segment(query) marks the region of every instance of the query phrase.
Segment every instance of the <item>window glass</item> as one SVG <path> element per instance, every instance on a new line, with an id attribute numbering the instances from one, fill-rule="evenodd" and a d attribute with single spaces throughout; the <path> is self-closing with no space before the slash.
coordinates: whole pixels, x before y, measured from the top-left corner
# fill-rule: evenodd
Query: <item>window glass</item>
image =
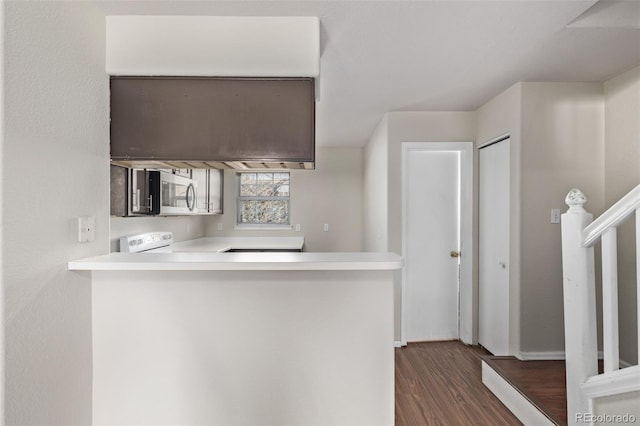
<path id="1" fill-rule="evenodd" d="M 239 177 L 238 202 L 238 225 L 289 225 L 290 174 L 286 172 L 240 172 Z"/>

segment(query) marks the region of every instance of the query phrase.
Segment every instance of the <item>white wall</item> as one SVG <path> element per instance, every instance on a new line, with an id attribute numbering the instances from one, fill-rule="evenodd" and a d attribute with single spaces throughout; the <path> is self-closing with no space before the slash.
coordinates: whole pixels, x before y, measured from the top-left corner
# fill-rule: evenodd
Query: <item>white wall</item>
<path id="1" fill-rule="evenodd" d="M 605 151 L 604 155 L 605 167 L 605 208 L 609 207 L 640 182 L 640 66 L 619 75 L 604 83 L 605 109 Z M 618 232 L 618 258 L 620 346 L 620 358 L 633 364 L 637 363 L 637 324 L 636 269 L 635 224 L 632 220 L 621 226 Z"/>
<path id="2" fill-rule="evenodd" d="M 66 271 L 66 262 L 71 259 L 108 252 L 109 214 L 109 174 L 108 79 L 104 72 L 104 18 L 88 4 L 9 2 L 5 2 L 4 54 L 5 68 L 5 129 L 2 165 L 3 195 L 2 278 L 4 287 L 6 372 L 5 379 L 5 424 L 91 424 L 91 288 L 89 275 Z M 96 216 L 96 242 L 82 244 L 77 242 L 77 216 Z"/>
<path id="3" fill-rule="evenodd" d="M 305 236 L 305 251 L 325 252 L 340 251 L 362 251 L 363 229 L 362 198 L 363 176 L 363 148 L 316 147 L 316 170 L 291 170 L 291 191 L 290 210 L 292 230 L 235 230 L 237 182 L 236 170 L 225 170 L 224 197 L 224 214 L 205 218 L 205 235 L 210 236 Z M 300 232 L 295 232 L 295 224 L 300 224 L 301 228 Z M 323 224 L 329 224 L 329 231 L 323 231 Z M 223 229 L 218 231 L 218 224 L 222 224 Z"/>
<path id="4" fill-rule="evenodd" d="M 596 217 L 603 211 L 604 153 L 604 112 L 602 83 L 522 83 L 521 198 L 521 291 L 520 295 L 521 339 L 521 352 L 551 352 L 564 350 L 562 271 L 560 225 L 550 223 L 550 209 L 555 208 L 567 211 L 563 200 L 571 188 L 578 187 L 589 197 L 586 207 Z"/>
<path id="5" fill-rule="evenodd" d="M 364 149 L 363 211 L 364 223 L 363 235 L 364 243 L 364 251 L 377 252 L 387 252 L 388 243 L 387 225 L 388 219 L 388 115 L 384 115 Z"/>

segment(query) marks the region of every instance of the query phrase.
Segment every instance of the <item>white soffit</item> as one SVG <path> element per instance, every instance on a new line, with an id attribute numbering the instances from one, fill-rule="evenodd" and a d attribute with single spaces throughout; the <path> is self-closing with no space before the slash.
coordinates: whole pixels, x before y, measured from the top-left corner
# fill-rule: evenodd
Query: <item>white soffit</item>
<path id="1" fill-rule="evenodd" d="M 119 15 L 106 17 L 106 72 L 111 75 L 202 76 L 267 77 L 318 77 L 320 64 L 320 28 L 318 16 L 275 17 Z"/>
<path id="2" fill-rule="evenodd" d="M 640 1 L 636 0 L 600 0 L 593 6 L 570 23 L 567 27 L 572 28 L 625 28 L 640 29 Z"/>

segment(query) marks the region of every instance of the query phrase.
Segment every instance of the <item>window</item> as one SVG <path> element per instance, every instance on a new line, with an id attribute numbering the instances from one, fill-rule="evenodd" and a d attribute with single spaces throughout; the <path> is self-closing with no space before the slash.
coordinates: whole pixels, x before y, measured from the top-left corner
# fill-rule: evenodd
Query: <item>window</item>
<path id="1" fill-rule="evenodd" d="M 263 225 L 290 226 L 289 212 L 290 190 L 290 176 L 288 172 L 241 172 L 238 179 L 237 220 L 237 225 Z"/>

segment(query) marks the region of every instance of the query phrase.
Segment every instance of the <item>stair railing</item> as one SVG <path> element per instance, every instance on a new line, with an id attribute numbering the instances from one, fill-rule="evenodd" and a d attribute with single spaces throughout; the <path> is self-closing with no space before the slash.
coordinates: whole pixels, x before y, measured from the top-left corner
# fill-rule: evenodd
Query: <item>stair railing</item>
<path id="1" fill-rule="evenodd" d="M 636 224 L 636 265 L 637 275 L 636 286 L 640 280 L 640 184 L 630 192 L 593 222 L 593 216 L 584 209 L 586 196 L 578 189 L 571 190 L 565 200 L 570 209 L 562 215 L 562 252 L 564 307 L 568 425 L 590 424 L 593 413 L 593 399 L 640 390 L 640 366 L 637 365 L 619 370 L 618 288 L 617 271 L 617 226 L 635 216 Z M 598 374 L 598 359 L 594 246 L 600 240 L 602 244 L 602 293 L 604 374 Z M 638 330 L 640 330 L 640 309 L 638 309 Z M 637 296 L 640 302 L 640 290 Z"/>

